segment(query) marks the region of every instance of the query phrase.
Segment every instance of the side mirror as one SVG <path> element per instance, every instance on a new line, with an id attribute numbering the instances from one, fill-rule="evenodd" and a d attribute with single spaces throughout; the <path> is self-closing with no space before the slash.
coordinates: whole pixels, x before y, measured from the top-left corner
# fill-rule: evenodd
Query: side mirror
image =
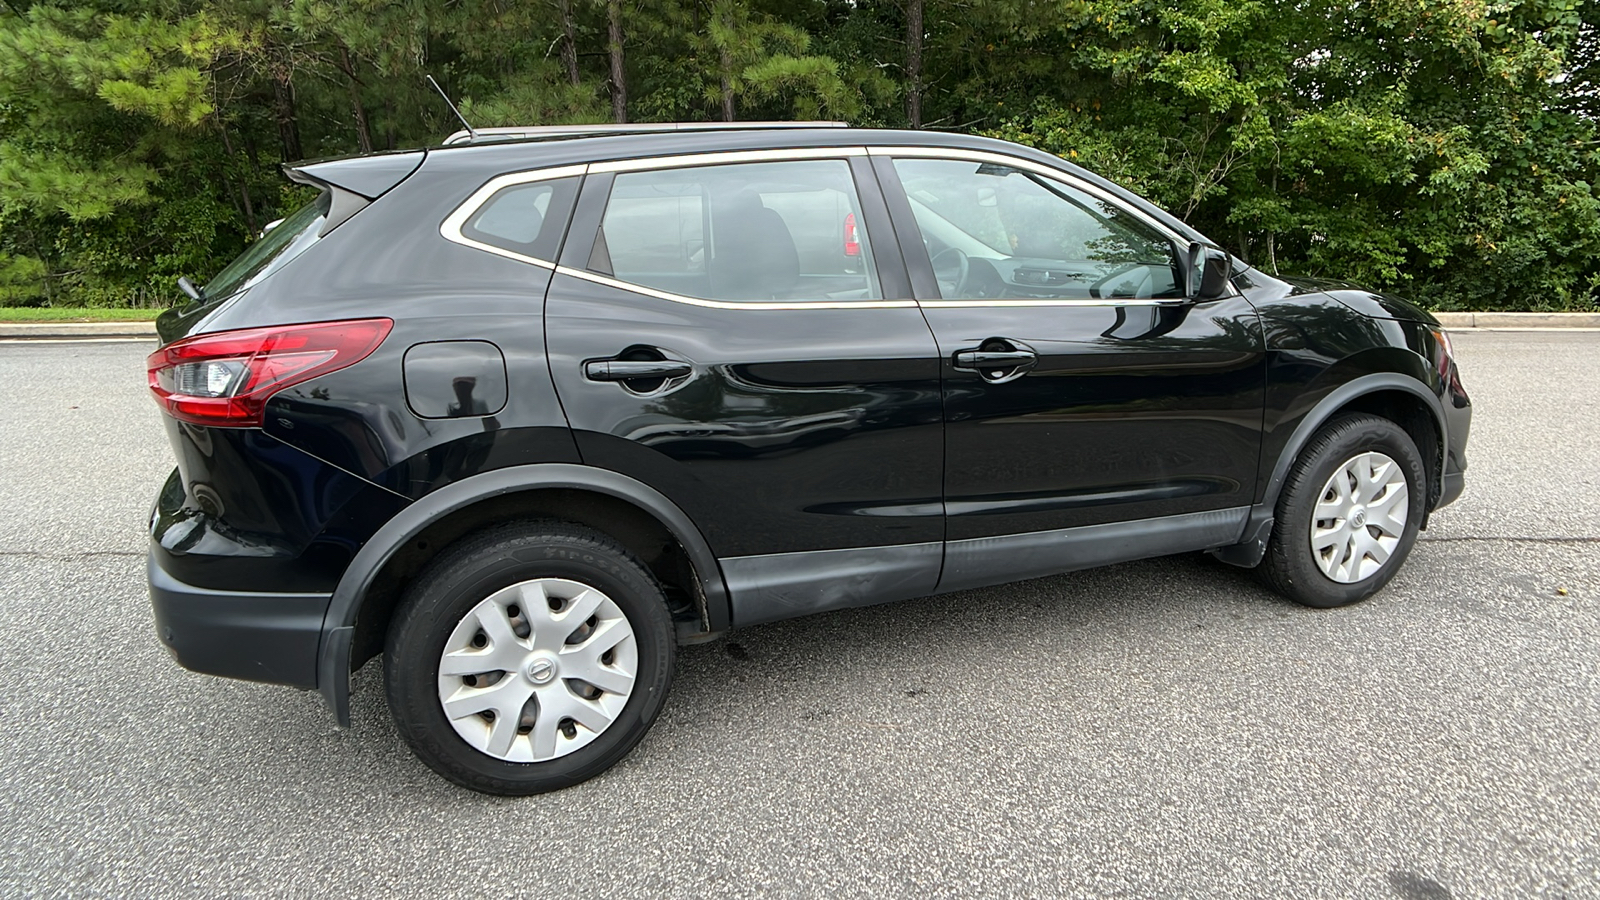
<path id="1" fill-rule="evenodd" d="M 1188 297 L 1198 302 L 1204 302 L 1223 298 L 1231 293 L 1230 279 L 1232 264 L 1231 256 L 1219 248 L 1208 246 L 1199 242 L 1190 244 L 1188 259 Z"/>

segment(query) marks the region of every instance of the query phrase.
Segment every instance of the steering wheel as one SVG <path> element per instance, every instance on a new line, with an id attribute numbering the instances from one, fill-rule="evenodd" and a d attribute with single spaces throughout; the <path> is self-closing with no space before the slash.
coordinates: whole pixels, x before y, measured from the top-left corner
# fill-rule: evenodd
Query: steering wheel
<path id="1" fill-rule="evenodd" d="M 1134 262 L 1124 264 L 1114 269 L 1109 273 L 1092 283 L 1089 289 L 1090 295 L 1095 298 L 1102 298 L 1102 289 L 1108 282 L 1137 268 L 1143 267 L 1144 263 Z"/>
<path id="2" fill-rule="evenodd" d="M 970 271 L 970 262 L 967 254 L 958 248 L 949 247 L 933 256 L 931 261 L 933 270 L 942 295 L 945 299 L 960 298 L 964 296 Z"/>

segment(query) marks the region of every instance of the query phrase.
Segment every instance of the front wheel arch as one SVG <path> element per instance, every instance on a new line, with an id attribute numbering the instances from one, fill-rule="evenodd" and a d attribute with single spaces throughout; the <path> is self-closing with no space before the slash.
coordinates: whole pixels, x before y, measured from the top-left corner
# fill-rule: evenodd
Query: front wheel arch
<path id="1" fill-rule="evenodd" d="M 1304 414 L 1277 456 L 1262 492 L 1254 504 L 1240 543 L 1207 552 L 1223 562 L 1245 568 L 1255 568 L 1263 559 L 1274 522 L 1274 511 L 1289 472 L 1313 437 L 1337 417 L 1354 412 L 1369 412 L 1389 419 L 1404 428 L 1424 454 L 1428 480 L 1423 526 L 1442 493 L 1443 460 L 1449 434 L 1442 405 L 1426 384 L 1411 375 L 1398 372 L 1382 372 L 1358 376 L 1334 388 Z"/>
<path id="2" fill-rule="evenodd" d="M 1408 432 L 1424 452 L 1429 471 L 1429 509 L 1437 499 L 1442 472 L 1442 449 L 1448 445 L 1447 423 L 1439 399 L 1424 383 L 1407 374 L 1388 372 L 1360 376 L 1342 384 L 1328 393 L 1303 416 L 1278 456 L 1256 509 L 1265 509 L 1269 518 L 1291 468 L 1314 436 L 1338 416 L 1351 412 L 1369 412 L 1394 421 Z M 1431 432 L 1422 432 L 1419 425 L 1430 422 Z M 1429 459 L 1429 444 L 1434 451 Z"/>

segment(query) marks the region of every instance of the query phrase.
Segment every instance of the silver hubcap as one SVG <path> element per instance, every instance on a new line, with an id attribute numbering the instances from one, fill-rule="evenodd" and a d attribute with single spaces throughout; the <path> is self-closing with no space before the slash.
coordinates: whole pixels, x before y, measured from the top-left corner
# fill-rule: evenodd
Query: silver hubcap
<path id="1" fill-rule="evenodd" d="M 1339 467 L 1325 485 L 1314 510 L 1310 538 L 1310 549 L 1322 572 L 1331 580 L 1341 583 L 1354 583 L 1375 575 L 1388 561 L 1403 533 L 1409 513 L 1408 488 L 1402 467 L 1389 456 L 1376 451 L 1361 453 Z"/>
<path id="2" fill-rule="evenodd" d="M 601 591 L 574 581 L 546 577 L 509 586 L 480 602 L 463 617 L 445 643 L 437 671 L 440 705 L 457 733 L 471 746 L 491 756 L 513 762 L 539 762 L 558 758 L 585 746 L 605 731 L 622 711 L 633 691 L 638 667 L 637 643 L 629 621 L 613 601 Z"/>

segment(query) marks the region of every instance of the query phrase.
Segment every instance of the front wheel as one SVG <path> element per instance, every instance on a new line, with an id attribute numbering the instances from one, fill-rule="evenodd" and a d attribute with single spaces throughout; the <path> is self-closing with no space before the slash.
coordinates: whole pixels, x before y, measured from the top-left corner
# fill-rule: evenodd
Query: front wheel
<path id="1" fill-rule="evenodd" d="M 465 787 L 491 794 L 526 795 L 568 787 L 599 774 L 621 759 L 642 738 L 662 706 L 671 682 L 675 644 L 669 614 L 658 584 L 637 558 L 604 534 L 563 522 L 525 522 L 493 529 L 462 540 L 434 562 L 408 592 L 389 629 L 384 672 L 390 707 L 398 728 L 418 757 L 442 776 Z"/>
<path id="2" fill-rule="evenodd" d="M 1292 468 L 1276 506 L 1274 530 L 1259 572 L 1268 585 L 1290 598 L 1310 607 L 1329 608 L 1352 604 L 1373 595 L 1395 574 L 1414 545 L 1425 511 L 1426 471 L 1413 439 L 1394 422 L 1374 415 L 1352 414 L 1331 422 L 1310 441 Z"/>

